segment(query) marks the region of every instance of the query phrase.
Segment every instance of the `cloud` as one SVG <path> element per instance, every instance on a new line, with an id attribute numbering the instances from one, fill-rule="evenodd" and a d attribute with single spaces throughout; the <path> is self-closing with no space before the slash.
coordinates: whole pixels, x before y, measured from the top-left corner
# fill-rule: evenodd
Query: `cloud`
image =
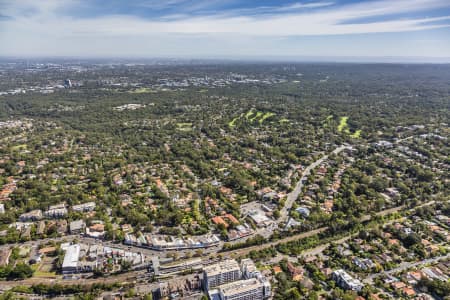
<path id="1" fill-rule="evenodd" d="M 13 19 L 5 20 L 2 27 L 7 30 L 27 30 L 38 33 L 45 33 L 50 30 L 54 34 L 63 34 L 67 36 L 85 34 L 93 35 L 97 34 L 106 35 L 147 35 L 163 33 L 181 33 L 188 34 L 211 33 L 227 33 L 251 35 L 284 36 L 350 34 L 382 32 L 399 32 L 421 30 L 448 26 L 448 24 L 437 25 L 432 22 L 449 20 L 447 16 L 439 18 L 416 18 L 396 20 L 375 21 L 368 23 L 352 22 L 353 19 L 400 14 L 434 8 L 450 6 L 447 1 L 437 0 L 398 0 L 394 1 L 388 0 L 346 5 L 327 9 L 322 9 L 333 4 L 332 2 L 298 3 L 278 7 L 278 11 L 295 11 L 287 13 L 278 14 L 276 8 L 271 16 L 231 16 L 220 13 L 207 16 L 191 16 L 183 14 L 155 20 L 129 15 L 111 15 L 92 18 L 76 18 L 69 16 L 61 16 L 58 12 L 61 8 L 81 3 L 75 0 L 65 1 L 41 0 L 43 1 L 19 0 L 14 2 L 8 1 L 2 3 L 15 3 L 7 7 L 5 15 L 10 15 Z M 151 7 L 162 6 L 161 1 L 152 1 L 141 3 Z M 187 0 L 169 0 L 163 5 L 176 5 Z M 296 11 L 297 8 L 322 8 L 312 12 Z M 19 11 L 33 11 L 32 15 L 21 16 Z M 207 7 L 201 1 L 198 7 Z M 212 5 L 210 1 L 208 6 Z"/>
<path id="2" fill-rule="evenodd" d="M 74 40 L 81 47 L 94 47 L 88 43 L 107 41 L 108 45 L 117 45 L 129 52 L 132 46 L 124 46 L 124 41 L 132 41 L 135 48 L 144 45 L 150 49 L 157 49 L 157 43 L 167 43 L 161 49 L 168 46 L 179 47 L 176 43 L 181 40 L 185 43 L 196 42 L 198 37 L 203 37 L 209 47 L 212 41 L 218 43 L 225 41 L 229 44 L 233 44 L 233 40 L 242 42 L 245 38 L 265 38 L 272 41 L 282 37 L 321 36 L 349 35 L 375 33 L 394 33 L 427 30 L 450 27 L 450 16 L 445 15 L 427 18 L 423 17 L 424 13 L 442 8 L 450 8 L 449 0 L 382 0 L 342 5 L 330 1 L 312 2 L 298 2 L 284 5 L 248 8 L 216 9 L 225 3 L 223 0 L 197 1 L 190 0 L 144 1 L 135 2 L 136 6 L 156 10 L 163 10 L 169 7 L 182 7 L 178 10 L 151 18 L 129 14 L 106 14 L 93 17 L 78 17 L 71 14 L 70 10 L 91 4 L 81 0 L 0 0 L 0 10 L 5 17 L 0 19 L 0 44 L 5 45 L 3 53 L 24 47 L 35 50 L 48 49 L 50 44 L 57 48 L 61 48 L 63 44 L 72 45 Z M 209 11 L 209 14 L 196 14 L 199 10 Z"/>
<path id="3" fill-rule="evenodd" d="M 312 8 L 320 8 L 330 6 L 336 3 L 334 2 L 318 2 L 306 3 L 302 3 L 298 2 L 300 3 L 296 3 L 284 6 L 277 8 L 273 8 L 277 11 L 289 11 L 297 9 Z"/>

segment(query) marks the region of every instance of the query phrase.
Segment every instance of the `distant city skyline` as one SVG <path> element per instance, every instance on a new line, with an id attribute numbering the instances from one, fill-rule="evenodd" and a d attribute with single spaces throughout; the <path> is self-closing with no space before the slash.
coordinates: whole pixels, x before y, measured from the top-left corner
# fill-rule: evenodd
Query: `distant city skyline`
<path id="1" fill-rule="evenodd" d="M 450 2 L 445 0 L 351 0 L 287 1 L 266 0 L 256 1 L 232 0 L 139 0 L 131 1 L 109 0 L 0 0 L 0 56 L 29 57 L 106 57 L 139 58 L 163 57 L 184 58 L 285 60 L 326 61 L 450 62 Z"/>

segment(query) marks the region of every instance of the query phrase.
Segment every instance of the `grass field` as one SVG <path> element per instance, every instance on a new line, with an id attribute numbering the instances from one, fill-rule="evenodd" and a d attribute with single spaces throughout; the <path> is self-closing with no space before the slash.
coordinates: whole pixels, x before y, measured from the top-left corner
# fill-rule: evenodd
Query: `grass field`
<path id="1" fill-rule="evenodd" d="M 268 112 L 264 114 L 261 119 L 258 120 L 259 124 L 262 124 L 264 121 L 265 120 L 275 115 L 275 113 L 269 112 Z"/>
<path id="2" fill-rule="evenodd" d="M 349 118 L 350 117 L 345 116 L 340 118 L 340 122 L 337 129 L 338 129 L 339 133 L 340 132 L 344 131 L 348 133 L 348 126 L 347 122 Z"/>
<path id="3" fill-rule="evenodd" d="M 17 145 L 12 147 L 11 149 L 14 151 L 25 150 L 27 149 L 27 145 L 25 144 L 20 144 L 22 145 Z"/>
<path id="4" fill-rule="evenodd" d="M 244 114 L 243 112 L 239 117 L 236 117 L 233 119 L 228 123 L 229 127 L 235 127 L 238 120 L 244 117 L 247 120 L 251 123 L 253 123 L 256 119 L 260 125 L 267 119 L 277 114 L 271 112 L 267 112 L 257 111 L 253 108 Z M 284 120 L 280 120 L 280 123 L 287 122 L 290 120 L 284 119 Z"/>
<path id="5" fill-rule="evenodd" d="M 129 93 L 137 94 L 142 93 L 149 93 L 153 91 L 152 89 L 143 87 L 141 88 L 139 88 L 134 90 L 130 90 Z"/>
<path id="6" fill-rule="evenodd" d="M 360 138 L 361 132 L 361 130 L 357 130 L 350 136 L 353 138 Z"/>
<path id="7" fill-rule="evenodd" d="M 250 109 L 245 115 L 245 119 L 246 117 L 247 121 L 254 112 L 254 108 Z"/>
<path id="8" fill-rule="evenodd" d="M 176 125 L 178 130 L 184 131 L 188 131 L 192 130 L 192 123 L 177 123 Z"/>
<path id="9" fill-rule="evenodd" d="M 41 271 L 37 270 L 39 271 L 35 271 L 33 275 L 35 277 L 52 278 L 56 278 L 56 273 L 54 272 L 49 272 Z"/>
<path id="10" fill-rule="evenodd" d="M 228 123 L 229 127 L 235 127 L 236 125 L 235 126 L 236 121 L 241 117 L 235 117 L 233 120 Z"/>
<path id="11" fill-rule="evenodd" d="M 53 258 L 45 257 L 41 263 L 33 265 L 31 267 L 34 271 L 33 276 L 35 277 L 50 278 L 56 278 L 56 272 L 52 271 L 53 267 Z"/>
<path id="12" fill-rule="evenodd" d="M 249 119 L 250 122 L 254 122 L 253 121 L 260 118 L 263 114 L 263 112 L 259 111 L 253 116 L 253 117 Z"/>

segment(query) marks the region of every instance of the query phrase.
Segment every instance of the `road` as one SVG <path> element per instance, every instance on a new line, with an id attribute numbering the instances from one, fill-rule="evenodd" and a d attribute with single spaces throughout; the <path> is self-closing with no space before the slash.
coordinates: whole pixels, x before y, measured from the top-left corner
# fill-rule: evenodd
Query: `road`
<path id="1" fill-rule="evenodd" d="M 66 235 L 66 236 L 51 238 L 47 238 L 43 239 L 33 240 L 25 242 L 7 244 L 1 245 L 0 248 L 8 248 L 13 247 L 24 246 L 26 245 L 31 247 L 36 246 L 40 244 L 44 244 L 48 243 L 52 241 L 57 242 L 65 242 L 63 241 L 69 242 L 74 240 L 75 239 L 80 239 L 80 235 Z"/>
<path id="2" fill-rule="evenodd" d="M 147 277 L 150 275 L 144 270 L 140 271 L 133 271 L 126 273 L 103 278 L 71 280 L 64 280 L 61 278 L 46 280 L 48 284 L 54 284 L 56 283 L 64 285 L 71 285 L 75 284 L 86 285 L 91 285 L 94 283 L 134 282 L 139 278 Z M 288 237 L 272 242 L 260 245 L 240 249 L 221 252 L 222 257 L 240 257 L 246 255 L 253 250 L 262 250 L 280 244 L 316 235 L 328 229 L 328 227 L 322 227 L 320 228 Z M 18 285 L 29 286 L 39 283 L 42 283 L 42 278 L 33 277 L 28 279 L 17 281 L 0 281 L 0 291 L 5 291 Z M 383 216 L 400 210 L 404 208 L 404 206 L 400 206 L 376 213 L 377 216 Z M 204 256 L 203 263 L 206 264 L 210 263 L 210 258 Z M 361 220 L 366 220 L 370 219 L 370 215 L 366 215 L 361 218 Z M 420 206 L 428 205 L 433 201 L 429 202 Z M 306 250 L 303 254 L 308 252 L 310 250 Z M 80 239 L 79 235 L 77 238 Z"/>
<path id="3" fill-rule="evenodd" d="M 295 202 L 302 191 L 303 186 L 304 182 L 310 174 L 312 170 L 319 166 L 324 161 L 328 158 L 330 154 L 337 154 L 341 152 L 345 149 L 351 149 L 351 146 L 347 145 L 342 145 L 334 150 L 329 154 L 323 156 L 319 159 L 307 166 L 303 172 L 301 177 L 293 191 L 288 194 L 284 207 L 280 211 L 280 217 L 277 222 L 279 224 L 287 221 L 288 219 L 289 213 L 294 202 Z"/>
<path id="4" fill-rule="evenodd" d="M 254 250 L 260 250 L 269 248 L 276 245 L 305 238 L 316 235 L 327 230 L 329 227 L 322 227 L 317 229 L 284 238 L 277 241 L 266 243 L 262 245 L 258 245 L 245 248 L 234 250 L 227 251 L 219 253 L 224 257 L 237 257 L 244 256 L 248 254 Z"/>
<path id="5" fill-rule="evenodd" d="M 321 227 L 317 229 L 298 234 L 281 239 L 280 240 L 255 246 L 248 247 L 241 249 L 227 251 L 219 253 L 224 257 L 231 256 L 237 257 L 247 255 L 250 251 L 255 250 L 260 250 L 272 247 L 282 243 L 284 243 L 316 235 L 327 230 L 328 228 L 326 225 L 325 227 Z M 405 206 L 399 206 L 392 208 L 388 209 L 375 213 L 375 216 L 384 216 L 392 213 L 397 212 L 405 208 Z M 367 221 L 371 219 L 371 215 L 365 215 L 360 218 L 361 223 Z M 430 205 L 427 203 L 423 205 Z"/>
<path id="6" fill-rule="evenodd" d="M 380 277 L 378 276 L 394 274 L 408 269 L 410 268 L 428 264 L 436 262 L 442 259 L 446 259 L 450 258 L 450 252 L 449 254 L 433 258 L 426 259 L 421 261 L 412 263 L 410 262 L 404 262 L 400 264 L 400 266 L 390 270 L 374 274 L 369 275 L 365 280 L 364 278 L 364 283 L 372 283 L 374 279 Z"/>

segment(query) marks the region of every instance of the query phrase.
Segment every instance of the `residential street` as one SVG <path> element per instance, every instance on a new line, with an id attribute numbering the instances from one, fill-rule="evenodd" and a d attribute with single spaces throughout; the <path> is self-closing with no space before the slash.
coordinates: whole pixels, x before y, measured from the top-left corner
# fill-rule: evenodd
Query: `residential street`
<path id="1" fill-rule="evenodd" d="M 362 281 L 365 283 L 372 284 L 374 279 L 379 277 L 383 275 L 389 275 L 406 270 L 410 268 L 428 264 L 436 262 L 442 259 L 445 259 L 450 258 L 450 252 L 449 254 L 433 258 L 426 259 L 418 262 L 413 263 L 409 262 L 404 262 L 402 263 L 397 267 L 393 269 L 386 271 L 370 275 Z"/>
<path id="2" fill-rule="evenodd" d="M 288 221 L 289 212 L 293 204 L 297 199 L 302 190 L 305 181 L 310 174 L 311 170 L 315 169 L 317 167 L 328 158 L 330 154 L 328 154 L 323 156 L 305 168 L 302 174 L 302 176 L 297 183 L 295 189 L 287 195 L 287 199 L 286 200 L 285 205 L 280 211 L 280 217 L 277 221 L 278 224 Z M 345 149 L 351 149 L 351 146 L 347 145 L 342 145 L 331 152 L 331 154 L 337 154 L 341 152 Z"/>

